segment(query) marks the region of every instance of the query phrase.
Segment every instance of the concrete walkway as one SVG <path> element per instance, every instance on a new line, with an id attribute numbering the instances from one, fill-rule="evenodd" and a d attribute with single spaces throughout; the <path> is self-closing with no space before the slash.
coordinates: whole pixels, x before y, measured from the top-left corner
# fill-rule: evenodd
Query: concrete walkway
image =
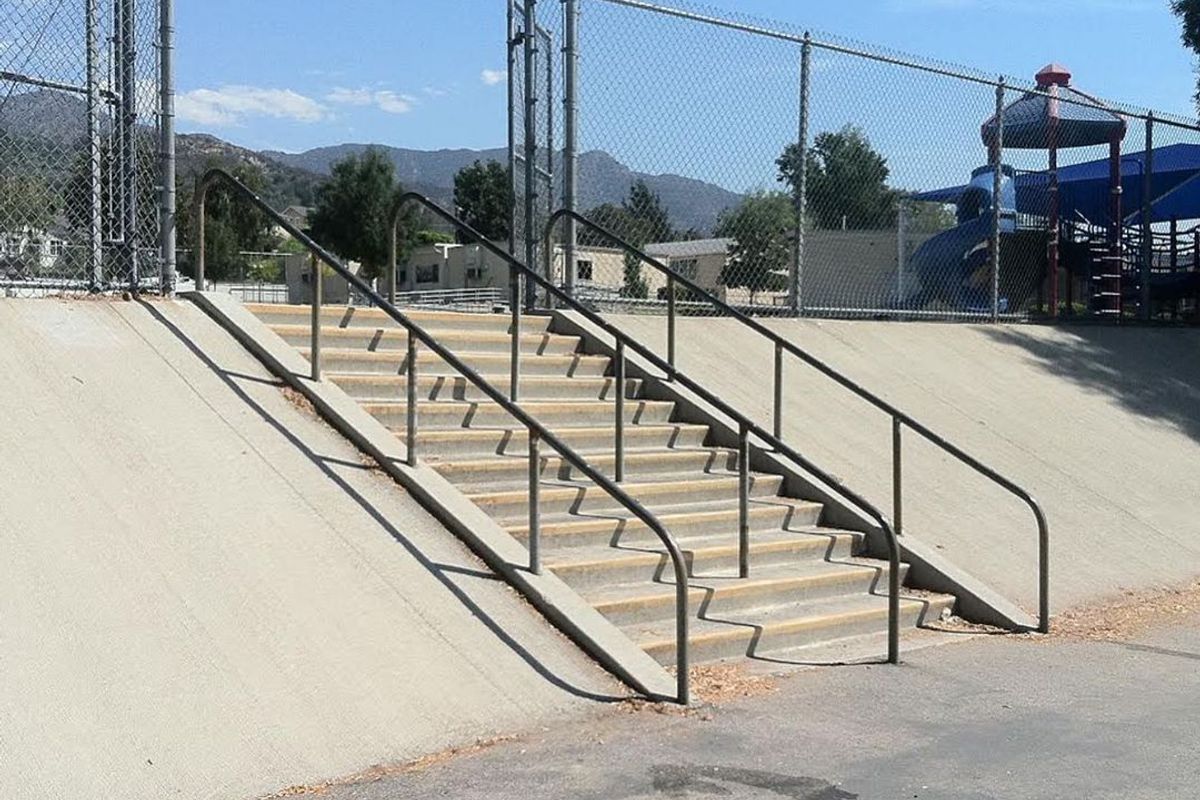
<path id="1" fill-rule="evenodd" d="M 0 310 L 0 564 L 0 798 L 243 798 L 419 755 L 595 709 L 589 699 L 624 692 L 492 575 L 398 487 L 367 469 L 343 439 L 288 400 L 258 364 L 191 304 L 1 300 Z"/>
<path id="2" fill-rule="evenodd" d="M 1043 504 L 1052 528 L 1052 596 L 1055 610 L 1110 595 L 1120 590 L 1181 582 L 1200 573 L 1200 330 L 1093 327 L 1004 326 L 856 321 L 770 320 L 766 324 L 963 447 L 1031 491 Z M 1028 610 L 1036 609 L 1036 526 L 1026 506 L 909 432 L 905 438 L 905 529 Z M 891 513 L 891 431 L 889 418 L 790 356 L 785 362 L 785 439 Z M 682 318 L 678 322 L 678 365 L 769 428 L 772 410 L 773 345 L 733 320 Z M 665 318 L 620 316 L 610 319 L 665 353 Z"/>
<path id="3" fill-rule="evenodd" d="M 650 800 L 654 798 L 838 800 L 1058 800 L 1192 800 L 1200 777 L 1195 741 L 1200 735 L 1200 708 L 1194 700 L 1200 687 L 1200 616 L 1169 628 L 1117 642 L 1073 641 L 987 636 L 913 653 L 904 665 L 814 670 L 780 678 L 775 692 L 682 716 L 647 711 L 608 715 L 599 722 L 568 725 L 383 781 L 340 787 L 324 796 L 331 800 L 413 800 L 443 796 L 464 800 Z"/>

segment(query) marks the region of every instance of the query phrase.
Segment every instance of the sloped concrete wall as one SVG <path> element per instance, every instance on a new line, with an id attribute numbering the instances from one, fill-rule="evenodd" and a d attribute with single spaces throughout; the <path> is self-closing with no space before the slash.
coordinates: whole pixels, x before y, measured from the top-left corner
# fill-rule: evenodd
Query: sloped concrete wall
<path id="1" fill-rule="evenodd" d="M 1056 608 L 1106 597 L 1122 590 L 1174 583 L 1200 575 L 1200 330 L 964 325 L 960 324 L 775 320 L 765 324 L 922 421 L 1031 491 L 1045 507 L 1052 528 L 1052 598 Z M 1036 527 L 1026 506 L 909 432 L 905 438 L 905 530 L 1030 611 L 1036 611 Z M 890 419 L 813 370 L 791 359 L 785 361 L 785 439 L 888 512 L 892 512 Z M 772 402 L 773 345 L 732 320 L 680 318 L 678 332 L 678 365 L 770 428 Z M 665 353 L 665 319 L 614 315 L 609 319 Z"/>
<path id="2" fill-rule="evenodd" d="M 0 797 L 246 798 L 411 757 L 588 709 L 586 698 L 624 691 L 546 623 L 390 480 L 369 469 L 339 435 L 287 400 L 263 368 L 193 304 L 0 301 L 0 563 L 5 564 L 0 599 Z"/>

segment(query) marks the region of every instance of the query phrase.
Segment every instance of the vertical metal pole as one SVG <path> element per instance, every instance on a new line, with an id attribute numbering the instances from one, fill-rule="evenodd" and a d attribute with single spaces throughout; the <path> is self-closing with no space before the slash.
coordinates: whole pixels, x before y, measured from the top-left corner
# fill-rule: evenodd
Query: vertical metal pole
<path id="1" fill-rule="evenodd" d="M 412 330 L 408 330 L 406 364 L 406 440 L 407 462 L 410 467 L 417 467 L 418 391 L 418 372 L 416 338 Z"/>
<path id="2" fill-rule="evenodd" d="M 537 194 L 536 153 L 537 124 L 536 105 L 538 92 L 536 82 L 537 37 L 536 14 L 537 0 L 525 0 L 522 38 L 524 57 L 524 113 L 524 241 L 524 263 L 532 269 L 536 262 L 535 220 Z M 535 283 L 526 280 L 526 308 L 533 308 L 535 300 Z"/>
<path id="3" fill-rule="evenodd" d="M 991 167 L 993 171 L 991 250 L 991 321 L 997 324 L 999 320 L 1001 227 L 1003 180 L 1003 151 L 1005 96 L 1005 79 L 1001 75 L 995 91 L 996 137 L 991 150 Z"/>
<path id="4" fill-rule="evenodd" d="M 195 272 L 196 290 L 202 292 L 206 290 L 206 201 L 207 187 L 202 184 L 198 184 L 196 192 L 196 205 L 195 209 L 196 225 L 196 259 Z"/>
<path id="5" fill-rule="evenodd" d="M 668 380 L 673 380 L 676 363 L 676 308 L 675 283 L 673 275 L 668 272 L 667 281 L 667 345 L 667 358 L 671 373 L 667 375 Z"/>
<path id="6" fill-rule="evenodd" d="M 88 225 L 90 286 L 93 291 L 98 291 L 103 283 L 103 257 L 101 139 L 99 49 L 98 18 L 99 14 L 98 0 L 86 0 L 85 15 L 87 58 L 87 114 L 89 174 L 89 210 Z"/>
<path id="7" fill-rule="evenodd" d="M 510 255 L 516 256 L 516 229 L 517 221 L 515 200 L 517 196 L 516 123 L 516 107 L 515 76 L 517 36 L 516 14 L 514 0 L 507 0 L 506 70 L 507 80 L 507 158 L 509 185 L 512 196 L 508 211 L 509 230 L 508 247 Z"/>
<path id="8" fill-rule="evenodd" d="M 616 347 L 616 358 L 614 372 L 615 382 L 619 388 L 615 395 L 615 433 L 614 446 L 615 460 L 614 471 L 615 481 L 619 483 L 624 480 L 624 453 L 625 397 L 626 369 L 625 346 L 623 340 L 618 340 Z"/>
<path id="9" fill-rule="evenodd" d="M 1178 218 L 1172 216 L 1169 222 L 1169 264 L 1172 271 L 1177 271 L 1178 267 Z"/>
<path id="10" fill-rule="evenodd" d="M 510 371 L 510 399 L 514 402 L 519 401 L 521 312 L 520 291 L 521 276 L 516 267 L 510 264 L 509 271 L 509 294 L 511 318 L 510 327 L 510 356 L 511 360 Z"/>
<path id="11" fill-rule="evenodd" d="M 160 0 L 160 31 L 159 35 L 160 63 L 160 172 L 162 183 L 160 216 L 161 280 L 161 292 L 165 295 L 173 294 L 176 286 L 176 245 L 177 241 L 176 212 L 175 82 L 174 75 L 175 43 L 175 15 L 174 0 Z"/>
<path id="12" fill-rule="evenodd" d="M 1049 315 L 1054 320 L 1058 315 L 1060 207 L 1058 164 L 1058 134 L 1060 110 L 1057 98 L 1058 92 L 1057 84 L 1051 84 L 1048 88 L 1050 95 L 1048 102 L 1049 110 L 1049 190 L 1050 194 L 1048 260 L 1049 284 L 1048 283 Z"/>
<path id="13" fill-rule="evenodd" d="M 123 152 L 121 181 L 124 187 L 125 240 L 128 262 L 130 287 L 136 292 L 140 280 L 139 257 L 140 232 L 139 227 L 137 150 L 137 97 L 136 32 L 135 0 L 122 0 L 121 33 L 121 60 L 123 64 L 121 73 L 122 141 Z"/>
<path id="14" fill-rule="evenodd" d="M 773 433 L 776 439 L 782 440 L 783 400 L 783 360 L 784 352 L 782 343 L 776 341 L 774 349 L 774 390 L 773 413 Z"/>
<path id="15" fill-rule="evenodd" d="M 540 543 L 540 441 L 539 434 L 532 429 L 528 429 L 528 436 L 529 506 L 529 526 L 528 547 L 530 562 L 530 571 L 536 574 L 541 574 Z"/>
<path id="16" fill-rule="evenodd" d="M 1152 226 L 1153 218 L 1153 199 L 1154 137 L 1154 114 L 1148 113 L 1145 125 L 1145 150 L 1143 164 L 1141 227 L 1142 232 L 1139 298 L 1139 320 L 1148 321 L 1151 317 L 1151 294 L 1150 290 L 1151 264 L 1153 256 Z"/>
<path id="17" fill-rule="evenodd" d="M 902 424 L 899 417 L 893 417 L 892 421 L 893 435 L 892 449 L 893 453 L 893 520 L 894 530 L 897 536 L 903 535 L 902 521 L 903 501 L 902 452 Z"/>
<path id="18" fill-rule="evenodd" d="M 396 283 L 398 255 L 398 237 L 396 220 L 394 219 L 389 222 L 389 246 L 387 284 L 387 296 L 388 302 L 394 305 L 396 298 Z"/>
<path id="19" fill-rule="evenodd" d="M 793 258 L 789 278 L 789 310 L 794 316 L 803 312 L 802 288 L 805 257 L 805 219 L 807 211 L 807 162 L 812 44 L 810 34 L 806 30 L 801 50 L 800 83 L 799 87 L 798 160 L 794 202 L 796 221 L 795 225 Z"/>
<path id="20" fill-rule="evenodd" d="M 321 377 L 321 312 L 323 301 L 323 269 L 315 254 L 310 256 L 311 312 L 311 343 L 310 347 L 311 365 L 312 370 L 311 375 L 313 381 L 319 381 Z"/>
<path id="21" fill-rule="evenodd" d="M 1118 320 L 1122 318 L 1124 309 L 1123 280 L 1124 265 L 1122 241 L 1123 223 L 1122 200 L 1122 170 L 1121 147 L 1122 136 L 1114 135 L 1110 142 L 1110 220 L 1108 236 L 1108 253 L 1110 260 L 1102 272 L 1106 277 L 1102 285 L 1106 295 L 1106 310 L 1115 312 Z"/>
<path id="22" fill-rule="evenodd" d="M 897 304 L 902 304 L 905 298 L 904 279 L 907 255 L 908 202 L 902 197 L 898 202 L 897 237 Z"/>
<path id="23" fill-rule="evenodd" d="M 578 194 L 578 69 L 580 57 L 579 44 L 579 0 L 563 0 L 564 24 L 564 136 L 562 162 L 563 182 L 563 207 L 571 212 L 577 212 Z M 578 237 L 576 220 L 569 215 L 565 219 L 564 238 L 567 292 L 573 295 L 576 280 Z"/>
<path id="24" fill-rule="evenodd" d="M 737 457 L 739 474 L 738 479 L 738 550 L 739 578 L 748 578 L 750 571 L 749 554 L 750 541 L 749 530 L 749 502 L 750 480 L 749 449 L 749 431 L 746 423 L 742 422 L 739 427 L 739 436 Z"/>
<path id="25" fill-rule="evenodd" d="M 545 169 L 545 210 L 547 220 L 555 211 L 554 175 L 555 141 L 554 132 L 554 105 L 552 101 L 554 94 L 554 74 L 552 52 L 552 38 L 549 32 L 543 32 L 545 50 L 544 59 L 546 66 L 546 94 L 545 98 L 546 116 Z M 551 279 L 550 264 L 547 269 L 547 280 Z"/>

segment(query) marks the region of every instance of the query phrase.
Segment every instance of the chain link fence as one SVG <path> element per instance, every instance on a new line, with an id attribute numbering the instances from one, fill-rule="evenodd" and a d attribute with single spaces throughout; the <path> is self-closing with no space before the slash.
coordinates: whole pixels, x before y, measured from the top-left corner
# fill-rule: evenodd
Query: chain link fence
<path id="1" fill-rule="evenodd" d="M 15 296 L 77 294 L 121 288 L 157 291 L 163 266 L 159 241 L 161 196 L 160 35 L 160 0 L 10 0 L 0 5 L 0 294 Z"/>
<path id="2" fill-rule="evenodd" d="M 515 195 L 514 252 L 544 265 L 543 209 L 571 207 L 735 307 L 761 314 L 1002 320 L 1058 316 L 1195 318 L 1200 292 L 1198 211 L 1168 198 L 1200 172 L 1200 129 L 1194 122 L 1098 99 L 1080 90 L 1087 78 L 1051 68 L 1032 80 L 994 76 L 778 24 L 680 2 L 669 8 L 640 0 L 529 0 L 531 20 L 515 2 L 510 39 L 511 121 Z M 549 240 L 550 275 L 554 280 L 604 310 L 659 313 L 666 303 L 666 277 L 594 229 L 561 225 Z M 525 75 L 523 29 L 535 27 L 536 68 Z M 676 304 L 695 313 L 711 313 L 676 286 Z M 540 164 L 527 174 L 520 156 L 535 152 Z M 1165 159 L 1179 162 L 1177 172 L 1162 174 Z"/>

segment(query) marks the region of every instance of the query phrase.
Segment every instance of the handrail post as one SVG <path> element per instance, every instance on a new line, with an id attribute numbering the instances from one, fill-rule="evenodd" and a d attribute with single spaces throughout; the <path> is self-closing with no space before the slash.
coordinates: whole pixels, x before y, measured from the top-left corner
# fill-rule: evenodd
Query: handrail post
<path id="1" fill-rule="evenodd" d="M 884 531 L 888 537 L 889 555 L 888 598 L 888 649 L 887 659 L 889 664 L 898 664 L 900 660 L 900 556 L 900 548 L 897 538 L 897 530 Z"/>
<path id="2" fill-rule="evenodd" d="M 773 434 L 776 439 L 782 439 L 783 395 L 783 345 L 776 341 L 774 351 L 774 399 Z"/>
<path id="3" fill-rule="evenodd" d="M 206 176 L 198 180 L 196 188 L 195 209 L 197 239 L 196 244 L 196 255 L 195 276 L 196 290 L 201 292 L 205 291 L 206 256 L 206 211 L 207 181 Z M 101 277 L 97 276 L 97 286 Z"/>
<path id="4" fill-rule="evenodd" d="M 626 368 L 625 345 L 623 340 L 618 339 L 616 346 L 616 356 L 614 368 L 614 376 L 616 385 L 615 402 L 614 475 L 616 482 L 621 483 L 624 479 L 625 468 L 624 457 L 624 431 Z"/>
<path id="5" fill-rule="evenodd" d="M 540 468 L 539 437 L 536 431 L 528 429 L 529 506 L 529 526 L 528 547 L 530 562 L 529 568 L 532 573 L 540 575 L 542 571 L 540 555 Z"/>
<path id="6" fill-rule="evenodd" d="M 417 466 L 417 435 L 418 417 L 417 410 L 418 386 L 417 350 L 415 337 L 411 329 L 408 334 L 406 360 L 406 392 L 407 396 L 406 413 L 406 438 L 407 460 L 408 466 L 413 467 Z"/>
<path id="7" fill-rule="evenodd" d="M 319 381 L 321 377 L 321 310 L 323 299 L 323 267 L 313 253 L 310 257 L 310 280 L 312 307 L 311 312 L 311 376 L 313 381 Z"/>
<path id="8" fill-rule="evenodd" d="M 1031 500 L 1032 505 L 1038 525 L 1039 533 L 1039 633 L 1050 634 L 1050 576 L 1049 563 L 1050 557 L 1049 548 L 1050 542 L 1048 524 L 1040 507 L 1036 502 Z"/>
<path id="9" fill-rule="evenodd" d="M 515 266 L 510 265 L 509 270 L 510 279 L 509 296 L 511 319 L 510 325 L 511 331 L 510 398 L 513 402 L 517 402 L 519 398 L 520 354 L 521 307 L 520 296 L 520 276 Z"/>
<path id="10" fill-rule="evenodd" d="M 397 226 L 395 216 L 390 222 L 389 249 L 387 284 L 388 291 L 387 296 L 388 302 L 394 305 L 396 298 L 396 283 L 398 255 Z M 399 206 L 397 209 L 397 216 L 399 211 Z"/>
<path id="11" fill-rule="evenodd" d="M 667 279 L 667 302 L 668 306 L 667 323 L 667 343 L 668 363 L 670 370 L 667 376 L 667 380 L 673 380 L 676 366 L 676 308 L 675 283 L 673 275 L 668 274 Z"/>
<path id="12" fill-rule="evenodd" d="M 738 462 L 738 549 L 739 577 L 744 579 L 748 577 L 750 572 L 749 553 L 750 544 L 749 525 L 749 502 L 750 480 L 749 449 L 749 431 L 746 422 L 742 421 L 739 426 L 739 436 L 737 456 Z"/>
<path id="13" fill-rule="evenodd" d="M 892 421 L 893 491 L 893 520 L 894 530 L 897 536 L 903 535 L 902 523 L 902 499 L 903 491 L 902 462 L 902 422 L 899 416 L 893 416 Z"/>

